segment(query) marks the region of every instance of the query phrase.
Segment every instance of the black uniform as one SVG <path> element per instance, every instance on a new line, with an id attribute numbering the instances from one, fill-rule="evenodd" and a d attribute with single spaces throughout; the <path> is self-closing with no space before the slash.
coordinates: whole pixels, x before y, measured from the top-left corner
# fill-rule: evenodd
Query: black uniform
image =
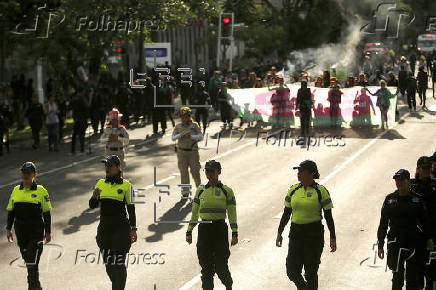
<path id="1" fill-rule="evenodd" d="M 91 118 L 91 122 L 93 129 L 95 135 L 99 132 L 98 129 L 100 123 L 100 133 L 103 133 L 104 128 L 107 109 L 107 107 L 106 103 L 105 96 L 102 89 L 100 88 L 94 92 L 90 106 Z"/>
<path id="2" fill-rule="evenodd" d="M 407 98 L 409 109 L 412 109 L 416 110 L 416 98 L 417 86 L 417 82 L 413 74 L 411 72 L 407 80 Z"/>
<path id="3" fill-rule="evenodd" d="M 299 107 L 300 111 L 301 134 L 302 136 L 306 136 L 306 137 L 310 134 L 309 129 L 310 129 L 311 115 L 311 109 L 313 105 L 312 97 L 311 93 L 310 88 L 301 88 L 298 90 L 297 97 L 297 106 Z"/>
<path id="4" fill-rule="evenodd" d="M 380 222 L 377 233 L 378 243 L 378 248 L 383 250 L 384 240 L 387 234 L 388 241 L 387 246 L 387 265 L 393 272 L 392 289 L 402 289 L 404 282 L 404 264 L 407 263 L 406 272 L 407 289 L 422 289 L 424 285 L 424 267 L 426 243 L 431 237 L 429 222 L 423 199 L 419 197 L 413 190 L 409 195 L 404 196 L 400 196 L 398 190 L 387 196 L 383 204 Z"/>
<path id="5" fill-rule="evenodd" d="M 195 93 L 192 99 L 192 103 L 195 105 L 206 105 L 208 102 L 210 105 L 210 101 L 208 93 L 200 86 L 198 86 L 195 91 Z M 208 108 L 204 107 L 205 108 L 196 108 L 195 115 L 195 120 L 199 125 L 201 120 L 202 121 L 203 127 L 203 132 L 204 132 L 207 126 L 208 120 Z"/>
<path id="6" fill-rule="evenodd" d="M 42 127 L 44 114 L 43 108 L 42 104 L 38 102 L 34 103 L 32 102 L 29 107 L 26 113 L 27 118 L 32 131 L 32 134 L 34 141 L 33 147 L 35 148 L 39 146 L 40 140 L 40 131 Z"/>
<path id="7" fill-rule="evenodd" d="M 153 106 L 152 111 L 153 133 L 156 134 L 158 133 L 158 126 L 160 121 L 162 131 L 164 134 L 167 127 L 166 123 L 167 109 L 166 107 L 155 107 L 162 105 L 170 105 L 171 93 L 169 86 L 167 82 L 163 82 L 160 87 L 156 87 L 156 102 Z"/>
<path id="8" fill-rule="evenodd" d="M 418 85 L 418 91 L 419 97 L 421 101 L 421 103 L 425 108 L 426 102 L 426 91 L 428 87 L 428 75 L 426 71 L 420 70 L 418 73 L 417 77 Z"/>
<path id="9" fill-rule="evenodd" d="M 426 180 L 414 179 L 411 181 L 413 190 L 419 195 L 423 198 L 426 207 L 428 211 L 429 222 L 430 226 L 430 230 L 433 241 L 436 241 L 436 179 L 427 178 Z M 430 264 L 426 266 L 425 272 L 426 282 L 426 290 L 431 290 L 433 284 L 436 279 L 436 260 L 432 259 Z M 429 252 L 427 252 L 426 259 L 426 265 L 429 261 Z"/>
<path id="10" fill-rule="evenodd" d="M 84 147 L 86 130 L 88 125 L 88 104 L 84 96 L 79 95 L 75 95 L 73 99 L 71 104 L 71 108 L 73 112 L 73 117 L 74 121 L 72 139 L 72 147 L 71 151 L 74 155 L 75 151 L 76 138 L 78 137 L 80 141 L 80 151 L 84 153 Z"/>
<path id="11" fill-rule="evenodd" d="M 8 206 L 8 216 L 6 229 L 11 230 L 13 225 L 14 227 L 18 245 L 23 259 L 25 261 L 28 273 L 27 280 L 28 280 L 29 290 L 34 289 L 42 289 L 39 280 L 38 264 L 43 250 L 43 241 L 44 233 L 51 233 L 51 216 L 50 212 L 51 208 L 50 199 L 48 193 L 42 186 L 38 185 L 34 182 L 29 189 L 25 189 L 23 184 L 15 187 L 10 198 Z"/>
<path id="12" fill-rule="evenodd" d="M 130 183 L 119 176 L 99 180 L 95 187 L 102 190 L 98 198 L 91 197 L 89 201 L 89 207 L 93 209 L 100 205 L 100 222 L 97 231 L 96 241 L 104 260 L 106 271 L 112 283 L 112 290 L 118 290 L 124 289 L 127 277 L 126 262 L 126 258 L 131 246 L 131 240 L 130 235 L 131 227 L 136 227 L 136 217 L 134 203 L 132 205 L 133 189 Z M 127 218 L 126 207 L 128 214 Z"/>

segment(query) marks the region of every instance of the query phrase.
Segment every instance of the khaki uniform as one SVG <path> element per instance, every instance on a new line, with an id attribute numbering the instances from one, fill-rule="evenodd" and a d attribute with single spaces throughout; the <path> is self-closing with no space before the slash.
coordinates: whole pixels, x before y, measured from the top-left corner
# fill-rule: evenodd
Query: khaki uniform
<path id="1" fill-rule="evenodd" d="M 180 171 L 181 177 L 181 184 L 190 184 L 190 180 L 188 168 L 190 167 L 192 176 L 195 182 L 196 187 L 200 186 L 201 181 L 200 176 L 200 171 L 201 167 L 199 159 L 198 142 L 202 140 L 203 136 L 199 127 L 195 122 L 191 122 L 189 123 L 181 123 L 177 124 L 173 131 L 172 138 L 174 140 L 178 140 L 176 149 L 177 147 L 178 166 Z M 182 138 L 181 134 L 186 132 L 190 132 L 191 136 L 189 137 Z M 188 187 L 184 187 L 182 190 L 182 194 L 186 194 L 190 192 Z"/>
<path id="2" fill-rule="evenodd" d="M 126 168 L 126 164 L 124 160 L 124 154 L 125 156 L 124 148 L 129 142 L 129 137 L 128 133 L 123 125 L 118 126 L 120 127 L 113 128 L 110 124 L 105 128 L 100 140 L 100 141 L 106 143 L 106 148 L 105 155 L 114 155 L 118 156 L 121 162 L 120 168 L 123 172 Z M 117 135 L 119 139 L 113 141 L 108 138 L 111 134 Z"/>

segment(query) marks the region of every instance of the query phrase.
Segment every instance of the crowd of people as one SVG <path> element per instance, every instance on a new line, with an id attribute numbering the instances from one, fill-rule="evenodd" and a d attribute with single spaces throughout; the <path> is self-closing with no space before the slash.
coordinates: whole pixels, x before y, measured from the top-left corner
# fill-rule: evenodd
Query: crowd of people
<path id="1" fill-rule="evenodd" d="M 71 153 L 75 153 L 76 138 L 80 140 L 80 151 L 84 153 L 86 128 L 90 122 L 94 134 L 102 134 L 108 111 L 116 107 L 122 115 L 121 123 L 129 129 L 135 122 L 137 126 L 153 125 L 153 135 L 165 134 L 168 119 L 174 127 L 175 111 L 173 107 L 176 98 L 180 96 L 182 105 L 204 106 L 194 110 L 194 119 L 200 126 L 204 133 L 209 122 L 209 107 L 220 113 L 224 128 L 232 128 L 234 119 L 239 115 L 241 127 L 246 121 L 250 127 L 253 121 L 253 114 L 246 115 L 232 109 L 227 89 L 266 88 L 277 90 L 271 99 L 273 115 L 268 122 L 258 119 L 257 125 L 283 125 L 284 120 L 279 113 L 290 108 L 281 108 L 281 103 L 290 103 L 294 104 L 291 114 L 296 116 L 298 96 L 291 100 L 285 82 L 304 82 L 309 87 L 331 88 L 328 97 L 329 108 L 317 107 L 309 106 L 314 113 L 313 125 L 322 123 L 322 118 L 328 117 L 328 126 L 341 127 L 340 108 L 342 95 L 341 88 L 376 86 L 397 87 L 400 96 L 406 98 L 410 111 L 416 111 L 416 94 L 423 109 L 427 109 L 426 91 L 430 87 L 429 78 L 433 89 L 433 97 L 436 78 L 436 57 L 422 55 L 418 60 L 415 53 L 397 58 L 388 53 L 384 55 L 375 53 L 365 55 L 362 62 L 347 79 L 339 78 L 334 69 L 324 71 L 322 76 L 312 76 L 310 72 L 305 72 L 292 76 L 283 76 L 287 68 L 284 60 L 276 60 L 268 65 L 262 62 L 251 68 L 237 68 L 232 71 L 210 71 L 210 76 L 198 74 L 193 77 L 191 82 L 183 82 L 181 74 L 175 69 L 167 65 L 171 75 L 167 78 L 153 70 L 145 80 L 143 89 L 131 87 L 139 84 L 139 79 L 129 85 L 120 71 L 117 80 L 110 75 L 103 75 L 95 85 L 69 87 L 64 83 L 60 84 L 51 78 L 46 82 L 45 93 L 47 103 L 43 104 L 39 102 L 31 78 L 26 80 L 22 73 L 20 77 L 14 76 L 9 84 L 3 84 L 0 90 L 0 131 L 4 137 L 0 139 L 0 156 L 4 146 L 9 152 L 9 129 L 14 126 L 18 130 L 25 128 L 25 120 L 30 125 L 33 138 L 33 149 L 40 147 L 40 133 L 44 123 L 47 130 L 49 151 L 58 151 L 64 136 L 65 122 L 70 113 L 74 121 L 72 133 L 72 144 Z M 375 111 L 372 102 L 365 88 L 354 100 L 353 122 L 359 126 L 372 125 L 367 115 L 371 108 Z M 387 121 L 386 113 L 389 105 L 382 90 L 374 94 L 378 97 L 376 106 L 380 108 L 381 114 L 384 119 L 382 123 Z M 304 132 L 313 120 L 303 117 Z M 156 99 L 154 90 L 156 86 Z"/>

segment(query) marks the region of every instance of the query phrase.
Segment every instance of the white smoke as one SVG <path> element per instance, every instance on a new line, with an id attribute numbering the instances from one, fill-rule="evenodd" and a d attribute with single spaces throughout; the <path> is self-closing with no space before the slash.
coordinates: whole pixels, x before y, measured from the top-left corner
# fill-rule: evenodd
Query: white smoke
<path id="1" fill-rule="evenodd" d="M 359 20 L 353 23 L 350 23 L 339 43 L 333 44 L 326 44 L 316 48 L 309 48 L 297 51 L 294 51 L 290 53 L 287 65 L 291 74 L 299 73 L 302 71 L 307 71 L 310 76 L 315 76 L 322 75 L 322 72 L 331 68 L 342 67 L 347 68 L 349 72 L 358 66 L 358 52 L 357 47 L 361 38 L 360 30 L 363 22 Z"/>

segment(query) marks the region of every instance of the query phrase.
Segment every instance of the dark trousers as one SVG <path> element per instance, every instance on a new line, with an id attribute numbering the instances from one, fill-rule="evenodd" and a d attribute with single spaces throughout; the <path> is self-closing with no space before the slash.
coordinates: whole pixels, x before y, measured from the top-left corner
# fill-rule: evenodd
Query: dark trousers
<path id="1" fill-rule="evenodd" d="M 220 111 L 221 119 L 224 124 L 229 124 L 233 121 L 232 118 L 232 110 L 230 105 L 226 102 L 220 102 Z"/>
<path id="2" fill-rule="evenodd" d="M 208 119 L 208 109 L 206 108 L 198 108 L 195 113 L 195 119 L 198 124 L 200 124 L 200 120 L 201 121 L 203 125 L 203 129 L 204 131 L 207 125 Z"/>
<path id="3" fill-rule="evenodd" d="M 414 90 L 407 90 L 407 98 L 409 109 L 412 109 L 412 106 L 415 110 L 416 108 L 416 91 Z"/>
<path id="4" fill-rule="evenodd" d="M 98 247 L 99 247 L 102 254 L 108 276 L 112 283 L 112 290 L 123 290 L 125 287 L 127 277 L 126 258 L 131 246 L 130 233 L 130 227 L 128 222 L 127 220 L 114 223 L 110 222 L 101 222 L 98 227 L 96 239 Z"/>
<path id="5" fill-rule="evenodd" d="M 159 123 L 160 122 L 162 131 L 165 131 L 167 127 L 166 124 L 166 113 L 165 108 L 153 108 L 152 111 L 153 132 L 153 133 L 157 134 L 158 133 L 158 129 Z"/>
<path id="6" fill-rule="evenodd" d="M 389 242 L 388 240 L 387 265 L 393 271 L 392 290 L 402 290 L 404 283 L 404 274 L 406 274 L 406 289 L 422 289 L 424 286 L 424 277 L 425 255 L 425 242 L 416 243 L 414 246 L 404 245 L 397 242 Z"/>
<path id="7" fill-rule="evenodd" d="M 422 87 L 418 87 L 418 91 L 419 97 L 421 101 L 423 106 L 427 105 L 426 104 L 426 92 L 427 88 Z"/>
<path id="8" fill-rule="evenodd" d="M 309 131 L 310 127 L 311 115 L 311 111 L 309 110 L 300 110 L 300 115 L 301 131 L 301 135 L 306 137 L 309 136 L 310 132 Z"/>
<path id="9" fill-rule="evenodd" d="M 298 289 L 318 289 L 318 271 L 320 260 L 324 245 L 324 226 L 319 222 L 302 225 L 299 225 L 292 223 L 289 238 L 289 249 L 286 264 L 287 274 L 290 280 L 293 281 Z M 306 282 L 301 273 L 304 265 L 304 267 Z"/>
<path id="10" fill-rule="evenodd" d="M 48 143 L 49 149 L 50 151 L 52 144 L 54 148 L 54 150 L 58 150 L 59 137 L 58 132 L 59 134 L 59 123 L 56 123 L 52 124 L 46 124 L 47 129 L 48 133 Z"/>
<path id="11" fill-rule="evenodd" d="M 40 135 L 41 125 L 37 124 L 30 124 L 32 132 L 32 136 L 34 141 L 34 144 L 32 145 L 39 146 L 40 142 Z"/>
<path id="12" fill-rule="evenodd" d="M 28 231 L 24 231 L 20 230 L 15 227 L 16 232 L 17 236 L 17 241 L 20 251 L 22 257 L 26 265 L 28 276 L 27 274 L 28 288 L 30 290 L 37 289 L 41 289 L 39 278 L 39 270 L 38 268 L 40 259 L 43 249 L 43 240 L 42 242 L 43 232 L 37 234 L 31 233 Z"/>
<path id="13" fill-rule="evenodd" d="M 224 220 L 223 220 L 212 223 L 199 223 L 197 247 L 197 253 L 200 265 L 202 269 L 201 272 L 202 288 L 205 290 L 209 290 L 214 288 L 214 284 L 213 277 L 216 272 L 221 281 L 226 287 L 226 289 L 232 289 L 233 281 L 228 266 L 228 259 L 230 255 L 228 236 L 228 227 Z"/>
<path id="14" fill-rule="evenodd" d="M 76 138 L 79 138 L 80 142 L 80 151 L 83 152 L 84 152 L 85 135 L 86 134 L 87 124 L 88 126 L 87 121 L 74 121 L 72 139 L 72 147 L 71 152 L 73 153 L 75 152 L 76 142 Z"/>
<path id="15" fill-rule="evenodd" d="M 91 117 L 91 121 L 94 133 L 95 134 L 97 134 L 99 125 L 100 123 L 100 133 L 102 133 L 104 128 L 105 120 L 105 113 L 103 112 L 97 112 L 96 115 L 92 115 Z"/>
<path id="16" fill-rule="evenodd" d="M 65 120 L 63 118 L 59 117 L 59 133 L 58 131 L 59 138 L 59 142 L 62 142 L 63 136 L 64 138 L 63 131 L 65 123 Z"/>

